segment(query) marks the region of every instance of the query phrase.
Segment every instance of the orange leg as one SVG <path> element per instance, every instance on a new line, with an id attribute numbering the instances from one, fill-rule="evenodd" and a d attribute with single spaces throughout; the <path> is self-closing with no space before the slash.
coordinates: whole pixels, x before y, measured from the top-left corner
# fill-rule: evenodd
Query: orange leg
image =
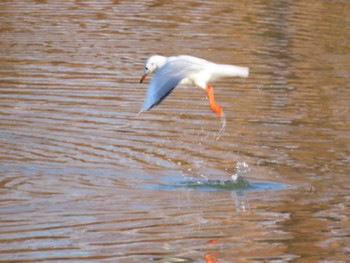
<path id="1" fill-rule="evenodd" d="M 214 93 L 213 88 L 212 86 L 208 84 L 205 90 L 207 91 L 209 100 L 210 106 L 213 112 L 214 111 L 218 116 L 222 116 L 223 112 L 223 111 L 222 107 L 217 104 L 214 97 Z"/>

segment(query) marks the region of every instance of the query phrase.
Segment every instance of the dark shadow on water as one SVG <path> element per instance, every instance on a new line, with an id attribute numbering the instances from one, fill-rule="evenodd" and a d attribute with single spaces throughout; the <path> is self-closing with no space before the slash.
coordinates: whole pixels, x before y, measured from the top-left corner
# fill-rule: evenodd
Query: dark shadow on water
<path id="1" fill-rule="evenodd" d="M 158 184 L 148 184 L 143 186 L 149 189 L 174 190 L 193 189 L 203 191 L 257 191 L 278 190 L 282 190 L 288 188 L 288 185 L 286 184 L 275 182 L 251 182 L 246 179 L 242 177 L 239 177 L 235 180 L 218 180 L 196 179 L 189 179 L 179 178 L 168 177 L 164 178 L 165 181 Z"/>

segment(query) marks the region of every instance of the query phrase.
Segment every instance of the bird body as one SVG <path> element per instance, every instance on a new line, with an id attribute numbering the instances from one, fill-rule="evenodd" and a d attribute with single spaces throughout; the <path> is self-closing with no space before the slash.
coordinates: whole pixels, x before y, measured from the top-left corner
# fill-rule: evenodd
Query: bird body
<path id="1" fill-rule="evenodd" d="M 213 88 L 208 83 L 224 77 L 233 77 L 237 76 L 242 77 L 247 77 L 249 73 L 249 68 L 223 64 L 218 64 L 196 57 L 184 55 L 167 57 L 156 55 L 150 57 L 145 64 L 144 74 L 139 82 L 142 83 L 148 73 L 154 73 L 155 75 L 151 80 L 143 107 L 141 111 L 146 111 L 151 109 L 157 105 L 171 93 L 175 87 L 179 85 L 196 86 L 202 88 L 208 92 L 211 109 L 219 115 L 222 115 L 222 108 L 216 104 L 213 93 Z"/>

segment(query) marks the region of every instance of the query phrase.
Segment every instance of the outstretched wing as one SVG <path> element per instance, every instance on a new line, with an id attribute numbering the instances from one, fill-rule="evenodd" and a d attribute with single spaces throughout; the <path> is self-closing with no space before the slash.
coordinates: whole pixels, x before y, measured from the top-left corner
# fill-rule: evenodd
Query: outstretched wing
<path id="1" fill-rule="evenodd" d="M 152 79 L 148 88 L 142 111 L 146 111 L 161 103 L 174 89 L 181 81 L 183 79 L 187 77 L 191 74 L 196 73 L 204 67 L 199 63 L 194 63 L 190 60 L 186 59 L 181 56 L 179 57 L 169 57 L 167 62 L 162 68 L 158 69 L 156 73 Z"/>

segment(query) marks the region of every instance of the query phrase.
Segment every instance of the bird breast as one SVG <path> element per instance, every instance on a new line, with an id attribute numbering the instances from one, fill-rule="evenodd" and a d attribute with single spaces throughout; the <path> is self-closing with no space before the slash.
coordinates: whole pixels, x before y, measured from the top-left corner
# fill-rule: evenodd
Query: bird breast
<path id="1" fill-rule="evenodd" d="M 202 70 L 202 71 L 188 75 L 188 76 L 180 81 L 179 85 L 186 86 L 197 86 L 202 88 L 205 89 L 208 81 L 209 81 L 212 75 L 210 71 Z"/>
<path id="2" fill-rule="evenodd" d="M 191 78 L 189 77 L 185 77 L 187 78 L 182 79 L 179 84 L 180 85 L 188 86 L 192 86 L 195 85 L 195 84 Z"/>

